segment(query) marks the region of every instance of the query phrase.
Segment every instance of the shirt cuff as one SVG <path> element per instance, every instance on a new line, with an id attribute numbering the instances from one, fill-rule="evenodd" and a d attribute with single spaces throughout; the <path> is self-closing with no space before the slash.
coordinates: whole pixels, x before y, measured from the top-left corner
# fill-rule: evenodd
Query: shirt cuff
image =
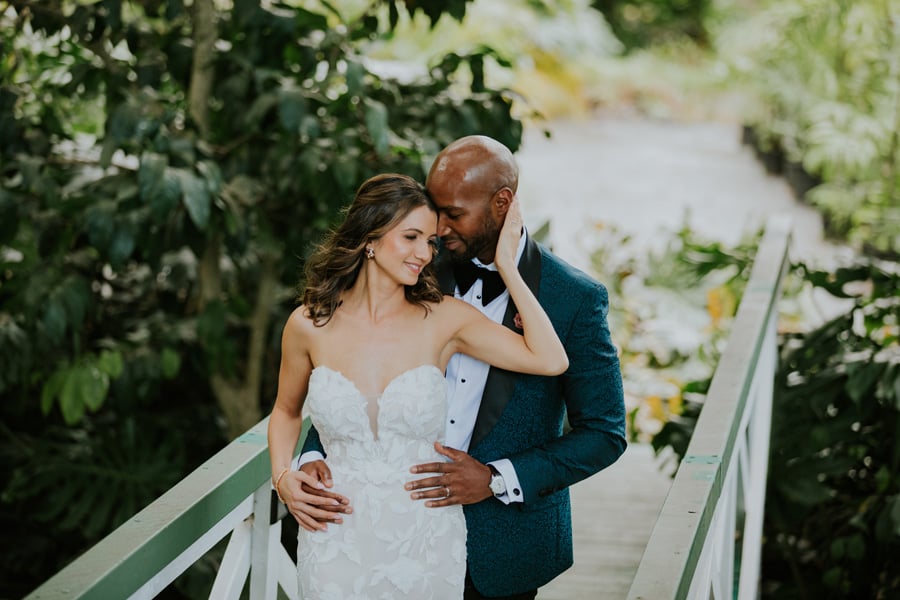
<path id="1" fill-rule="evenodd" d="M 294 458 L 291 466 L 292 470 L 299 470 L 304 464 L 318 460 L 325 460 L 324 455 L 318 451 L 308 451 Z"/>
<path id="2" fill-rule="evenodd" d="M 522 492 L 521 486 L 514 467 L 512 463 L 509 459 L 500 459 L 487 464 L 493 466 L 502 477 L 506 486 L 506 493 L 495 497 L 505 504 L 524 502 L 524 495 Z"/>

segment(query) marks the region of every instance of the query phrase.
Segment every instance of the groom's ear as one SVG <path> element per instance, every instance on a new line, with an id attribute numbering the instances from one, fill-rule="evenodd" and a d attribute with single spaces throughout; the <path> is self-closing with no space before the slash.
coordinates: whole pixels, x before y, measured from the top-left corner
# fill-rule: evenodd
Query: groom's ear
<path id="1" fill-rule="evenodd" d="M 491 199 L 491 205 L 492 211 L 497 218 L 501 220 L 505 217 L 514 198 L 514 194 L 509 187 L 504 186 L 494 193 L 493 197 Z"/>

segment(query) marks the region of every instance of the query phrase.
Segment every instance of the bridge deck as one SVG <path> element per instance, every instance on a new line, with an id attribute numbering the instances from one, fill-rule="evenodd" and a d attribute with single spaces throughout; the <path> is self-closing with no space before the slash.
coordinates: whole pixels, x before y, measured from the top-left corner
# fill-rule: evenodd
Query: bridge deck
<path id="1" fill-rule="evenodd" d="M 659 468 L 659 462 L 648 444 L 631 444 L 621 458 L 608 469 L 572 487 L 575 565 L 539 591 L 538 600 L 621 600 L 626 597 L 647 542 L 671 483 L 670 477 Z"/>

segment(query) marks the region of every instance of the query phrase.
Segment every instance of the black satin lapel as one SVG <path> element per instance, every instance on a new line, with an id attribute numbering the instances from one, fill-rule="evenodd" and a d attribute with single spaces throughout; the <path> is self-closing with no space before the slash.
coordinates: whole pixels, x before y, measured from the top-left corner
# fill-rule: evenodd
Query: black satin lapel
<path id="1" fill-rule="evenodd" d="M 496 424 L 512 394 L 515 383 L 516 374 L 496 367 L 490 368 L 476 421 L 470 446 L 470 450 L 478 444 Z M 533 293 L 539 297 L 539 291 L 541 275 L 541 258 L 539 246 L 529 236 L 519 266 L 519 270 L 524 280 Z M 514 321 L 517 310 L 514 303 L 510 301 L 503 319 L 502 324 L 508 328 L 515 330 Z"/>

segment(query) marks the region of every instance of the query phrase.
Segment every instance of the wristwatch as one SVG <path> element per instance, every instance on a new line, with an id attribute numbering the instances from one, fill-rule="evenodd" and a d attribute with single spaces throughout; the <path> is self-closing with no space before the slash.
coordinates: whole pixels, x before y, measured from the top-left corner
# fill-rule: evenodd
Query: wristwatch
<path id="1" fill-rule="evenodd" d="M 506 493 L 506 486 L 505 481 L 501 474 L 492 466 L 488 465 L 491 470 L 491 477 L 489 487 L 494 496 L 500 497 Z"/>

